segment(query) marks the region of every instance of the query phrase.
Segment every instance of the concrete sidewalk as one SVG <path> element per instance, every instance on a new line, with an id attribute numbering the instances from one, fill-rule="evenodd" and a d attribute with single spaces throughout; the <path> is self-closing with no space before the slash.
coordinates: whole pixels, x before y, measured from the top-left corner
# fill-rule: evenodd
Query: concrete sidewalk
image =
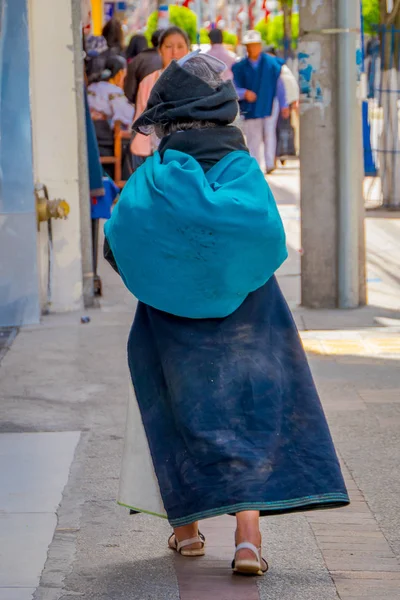
<path id="1" fill-rule="evenodd" d="M 297 308 L 299 284 L 299 243 L 296 170 L 271 176 L 270 180 L 282 208 L 290 249 L 290 259 L 280 274 L 280 282 L 295 313 L 337 446 L 352 499 L 348 509 L 275 517 L 262 520 L 265 555 L 270 563 L 270 572 L 260 580 L 231 577 L 230 565 L 233 553 L 234 520 L 229 517 L 207 520 L 200 525 L 208 540 L 207 557 L 187 561 L 168 550 L 166 542 L 171 529 L 165 521 L 145 515 L 131 516 L 116 504 L 128 385 L 126 343 L 136 304 L 109 266 L 101 264 L 104 294 L 101 310 L 88 312 L 92 322 L 82 326 L 79 314 L 52 315 L 44 319 L 42 326 L 22 329 L 0 365 L 1 428 L 0 443 L 0 535 L 10 532 L 8 546 L 2 545 L 0 561 L 0 600 L 83 598 L 91 600 L 329 600 L 338 599 L 398 600 L 400 585 L 400 529 L 398 505 L 400 494 L 400 360 L 398 306 L 400 291 L 395 269 L 379 257 L 381 235 L 392 245 L 398 223 L 377 224 L 369 245 L 370 268 L 380 269 L 379 278 L 387 288 L 378 287 L 379 301 L 388 303 L 384 306 L 372 306 L 360 311 L 305 311 Z M 27 535 L 31 514 L 35 520 L 45 519 L 51 529 Z M 394 261 L 400 254 L 400 235 L 392 250 Z M 370 285 L 379 285 L 375 273 Z"/>

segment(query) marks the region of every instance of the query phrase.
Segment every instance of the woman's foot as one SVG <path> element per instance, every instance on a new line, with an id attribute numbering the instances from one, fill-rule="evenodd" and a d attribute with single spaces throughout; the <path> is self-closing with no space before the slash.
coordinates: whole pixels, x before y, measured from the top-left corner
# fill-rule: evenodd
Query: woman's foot
<path id="1" fill-rule="evenodd" d="M 200 556 L 204 554 L 205 538 L 199 533 L 198 526 L 198 521 L 185 526 L 174 528 L 174 532 L 169 540 L 169 546 L 184 555 L 189 556 Z M 195 541 L 190 544 L 186 542 L 193 539 L 194 540 L 199 539 L 199 541 Z M 184 544 L 180 549 L 179 544 Z"/>

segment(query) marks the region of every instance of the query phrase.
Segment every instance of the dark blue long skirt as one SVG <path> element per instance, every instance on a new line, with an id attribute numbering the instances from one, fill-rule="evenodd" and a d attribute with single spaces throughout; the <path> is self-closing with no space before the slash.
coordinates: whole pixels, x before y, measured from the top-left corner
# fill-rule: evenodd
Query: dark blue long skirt
<path id="1" fill-rule="evenodd" d="M 162 497 L 172 527 L 185 525 L 199 519 L 246 510 L 259 510 L 262 515 L 345 506 L 349 500 L 329 430 L 293 318 L 275 278 L 250 295 L 236 312 L 224 319 L 195 320 L 176 317 L 139 303 L 128 344 L 129 365 Z"/>

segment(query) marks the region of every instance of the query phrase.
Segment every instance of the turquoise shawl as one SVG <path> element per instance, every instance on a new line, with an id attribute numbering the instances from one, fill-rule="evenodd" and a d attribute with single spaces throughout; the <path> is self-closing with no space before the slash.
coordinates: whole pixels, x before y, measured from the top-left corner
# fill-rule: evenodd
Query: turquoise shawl
<path id="1" fill-rule="evenodd" d="M 248 295 L 266 283 L 287 257 L 284 229 L 271 191 L 256 161 L 243 151 L 230 152 L 206 173 L 193 157 L 175 150 L 167 150 L 162 160 L 157 152 L 138 169 L 127 183 L 109 221 L 105 225 L 105 234 L 125 285 L 141 301 L 155 308 L 177 316 L 192 318 L 217 318 L 229 316 L 240 306 Z"/>

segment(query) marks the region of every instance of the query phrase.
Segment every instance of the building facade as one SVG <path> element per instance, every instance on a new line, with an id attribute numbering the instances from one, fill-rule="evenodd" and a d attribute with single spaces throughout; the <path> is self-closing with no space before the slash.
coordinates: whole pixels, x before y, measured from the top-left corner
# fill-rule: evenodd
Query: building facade
<path id="1" fill-rule="evenodd" d="M 0 326 L 17 326 L 39 322 L 42 312 L 77 310 L 83 306 L 86 288 L 86 303 L 90 302 L 90 270 L 87 257 L 91 255 L 90 222 L 90 203 L 88 185 L 83 99 L 83 68 L 81 38 L 81 0 L 0 0 L 0 262 Z M 70 209 L 68 219 L 52 219 L 50 228 L 47 221 L 38 224 L 36 207 L 35 186 L 46 185 L 49 199 L 63 199 Z"/>

